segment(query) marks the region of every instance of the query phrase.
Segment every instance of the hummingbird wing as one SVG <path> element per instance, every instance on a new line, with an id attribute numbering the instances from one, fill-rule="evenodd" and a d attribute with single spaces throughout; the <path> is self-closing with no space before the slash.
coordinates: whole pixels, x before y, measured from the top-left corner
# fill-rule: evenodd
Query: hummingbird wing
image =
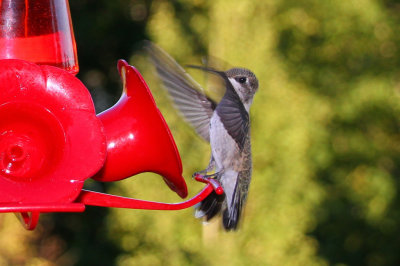
<path id="1" fill-rule="evenodd" d="M 200 66 L 188 65 L 188 67 L 194 68 L 210 72 L 217 75 L 221 77 L 224 82 L 226 89 L 225 94 L 221 100 L 216 107 L 216 111 L 220 117 L 221 121 L 228 133 L 235 141 L 240 149 L 243 150 L 244 145 L 249 132 L 249 115 L 244 106 L 239 96 L 236 92 L 228 78 L 225 72 L 214 70 L 216 69 Z"/>
<path id="2" fill-rule="evenodd" d="M 202 88 L 176 61 L 160 48 L 153 44 L 148 42 L 145 47 L 149 55 L 152 62 L 155 66 L 158 74 L 169 94 L 172 98 L 177 108 L 185 118 L 194 128 L 199 135 L 209 142 L 210 139 L 209 132 L 210 119 L 217 105 L 213 100 L 206 96 Z"/>
<path id="3" fill-rule="evenodd" d="M 227 95 L 225 95 L 219 104 L 216 110 L 220 118 L 222 123 L 230 136 L 234 139 L 238 146 L 240 150 L 243 150 L 245 143 L 247 137 L 249 132 L 249 115 L 240 99 L 236 92 L 230 92 L 227 89 Z"/>

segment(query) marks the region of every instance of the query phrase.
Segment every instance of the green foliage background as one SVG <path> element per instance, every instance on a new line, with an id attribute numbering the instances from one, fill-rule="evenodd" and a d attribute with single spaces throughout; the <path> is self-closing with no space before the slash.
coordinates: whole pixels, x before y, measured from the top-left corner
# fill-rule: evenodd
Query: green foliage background
<path id="1" fill-rule="evenodd" d="M 400 2 L 396 0 L 352 0 L 344 1 L 288 0 L 255 1 L 247 0 L 143 1 L 71 0 L 70 5 L 77 42 L 81 70 L 78 76 L 90 90 L 98 112 L 114 104 L 121 91 L 116 65 L 117 58 L 125 58 L 142 72 L 173 133 L 180 151 L 190 195 L 194 195 L 202 186 L 189 178 L 193 172 L 204 168 L 208 164 L 209 148 L 176 113 L 155 79 L 149 64 L 138 50 L 142 39 L 150 39 L 162 47 L 182 64 L 200 62 L 202 56 L 208 54 L 221 58 L 233 66 L 244 66 L 254 71 L 260 80 L 260 87 L 251 110 L 254 173 L 242 226 L 237 233 L 224 233 L 217 222 L 204 226 L 192 216 L 193 210 L 166 212 L 95 208 L 89 208 L 84 214 L 64 214 L 44 215 L 36 232 L 26 232 L 11 215 L 0 215 L 0 265 L 286 265 L 398 265 L 400 258 L 400 199 L 399 195 L 400 155 L 400 81 L 399 77 L 400 55 Z M 181 200 L 169 190 L 157 175 L 142 174 L 115 184 L 87 183 L 88 188 L 143 199 L 176 202 Z M 193 73 L 200 82 L 204 76 Z"/>

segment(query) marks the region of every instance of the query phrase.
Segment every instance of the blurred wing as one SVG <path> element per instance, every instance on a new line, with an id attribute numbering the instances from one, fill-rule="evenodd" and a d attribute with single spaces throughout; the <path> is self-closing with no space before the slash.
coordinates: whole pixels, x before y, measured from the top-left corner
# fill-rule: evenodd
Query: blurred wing
<path id="1" fill-rule="evenodd" d="M 152 43 L 147 42 L 145 47 L 150 56 L 151 61 L 155 65 L 158 75 L 172 98 L 176 106 L 187 120 L 195 129 L 197 133 L 209 142 L 209 126 L 211 117 L 216 107 L 216 103 L 213 100 L 206 96 L 201 87 L 198 83 L 194 81 L 178 63 L 165 52 Z"/>

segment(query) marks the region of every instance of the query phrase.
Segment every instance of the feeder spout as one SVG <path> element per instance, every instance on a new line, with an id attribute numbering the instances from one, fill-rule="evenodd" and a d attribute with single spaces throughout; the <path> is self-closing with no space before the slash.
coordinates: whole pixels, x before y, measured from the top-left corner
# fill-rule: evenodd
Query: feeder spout
<path id="1" fill-rule="evenodd" d="M 161 175 L 168 186 L 182 198 L 187 197 L 187 189 L 185 181 L 182 175 L 182 164 L 180 156 L 172 135 L 167 124 L 158 108 L 146 83 L 138 71 L 123 60 L 119 60 L 118 64 L 118 68 L 123 85 L 123 92 L 120 99 L 114 106 L 98 115 L 98 116 L 104 127 L 107 140 L 107 157 L 104 166 L 93 178 L 102 182 L 116 181 L 144 172 L 152 172 Z"/>

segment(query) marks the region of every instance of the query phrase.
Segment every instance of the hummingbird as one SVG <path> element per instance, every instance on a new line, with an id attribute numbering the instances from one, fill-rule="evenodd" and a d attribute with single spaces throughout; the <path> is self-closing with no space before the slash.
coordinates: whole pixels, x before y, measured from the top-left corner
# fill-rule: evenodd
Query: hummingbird
<path id="1" fill-rule="evenodd" d="M 214 191 L 196 206 L 195 218 L 203 218 L 208 221 L 217 215 L 222 213 L 222 225 L 226 231 L 236 230 L 247 198 L 252 171 L 252 164 L 250 134 L 250 125 L 249 110 L 258 87 L 258 80 L 252 72 L 245 68 L 233 68 L 226 71 L 219 71 L 211 67 L 188 65 L 188 67 L 194 68 L 217 75 L 223 81 L 224 95 L 218 103 L 205 94 L 204 89 L 169 55 L 155 44 L 148 42 L 145 47 L 160 79 L 174 102 L 176 107 L 187 121 L 203 139 L 210 143 L 211 151 L 211 157 L 207 168 L 192 175 L 200 174 L 208 178 L 214 178 L 220 183 L 224 190 L 224 195 L 218 195 Z"/>

